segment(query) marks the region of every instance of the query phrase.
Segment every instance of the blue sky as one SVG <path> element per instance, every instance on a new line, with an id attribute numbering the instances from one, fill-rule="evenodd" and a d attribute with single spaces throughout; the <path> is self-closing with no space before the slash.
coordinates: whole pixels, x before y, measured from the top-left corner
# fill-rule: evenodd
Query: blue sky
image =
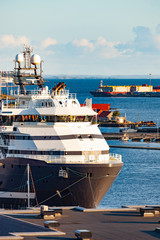
<path id="1" fill-rule="evenodd" d="M 150 73 L 160 75 L 160 0 L 61 0 L 0 0 L 0 10 L 1 8 L 0 21 L 1 25 L 0 30 L 0 70 L 12 70 L 14 66 L 13 61 L 15 56 L 23 47 L 24 43 L 31 45 L 34 49 L 34 52 L 39 54 L 44 61 L 44 73 L 49 74 L 114 75 L 146 75 Z"/>

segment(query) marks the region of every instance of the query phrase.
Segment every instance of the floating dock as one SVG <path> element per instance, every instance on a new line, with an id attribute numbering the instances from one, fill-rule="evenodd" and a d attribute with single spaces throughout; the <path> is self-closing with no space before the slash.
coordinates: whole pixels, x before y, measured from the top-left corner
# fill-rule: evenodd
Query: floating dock
<path id="1" fill-rule="evenodd" d="M 139 209 L 146 206 L 138 206 L 126 207 L 118 209 L 96 209 L 72 208 L 63 208 L 63 214 L 54 218 L 59 222 L 58 228 L 48 228 L 44 227 L 45 220 L 40 217 L 40 211 L 34 210 L 16 210 L 18 211 L 10 210 L 0 210 L 0 220 L 1 224 L 0 231 L 0 240 L 5 239 L 18 239 L 33 240 L 38 239 L 71 240 L 76 239 L 75 232 L 82 231 L 89 231 L 92 233 L 92 237 L 88 239 L 101 240 L 123 240 L 133 240 L 137 239 L 154 240 L 160 238 L 160 234 L 158 230 L 160 225 L 159 222 L 160 218 L 159 211 L 155 211 L 155 214 L 149 214 L 148 217 L 142 216 Z"/>
<path id="2" fill-rule="evenodd" d="M 137 149 L 152 150 L 160 150 L 160 147 L 156 147 L 144 146 L 137 146 L 123 145 L 109 145 L 110 148 L 124 148 L 133 149 Z"/>
<path id="3" fill-rule="evenodd" d="M 160 142 L 160 139 L 158 134 L 156 133 L 149 133 L 133 132 L 128 132 L 126 133 L 130 140 L 131 138 L 133 142 L 134 141 L 139 141 L 143 140 L 145 142 L 152 142 L 154 139 L 156 142 Z M 123 138 L 124 133 L 120 132 L 118 133 L 103 133 L 103 137 L 107 140 L 121 140 L 122 136 Z"/>

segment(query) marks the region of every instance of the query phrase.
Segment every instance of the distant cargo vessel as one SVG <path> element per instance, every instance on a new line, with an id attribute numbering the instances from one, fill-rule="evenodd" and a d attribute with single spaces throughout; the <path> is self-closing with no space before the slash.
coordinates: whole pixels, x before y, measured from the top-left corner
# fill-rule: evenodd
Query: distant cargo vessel
<path id="1" fill-rule="evenodd" d="M 160 97 L 160 86 L 154 87 L 151 85 L 144 84 L 142 85 L 136 86 L 138 85 L 113 86 L 103 85 L 103 82 L 102 79 L 100 85 L 96 91 L 90 91 L 91 94 L 95 97 Z"/>

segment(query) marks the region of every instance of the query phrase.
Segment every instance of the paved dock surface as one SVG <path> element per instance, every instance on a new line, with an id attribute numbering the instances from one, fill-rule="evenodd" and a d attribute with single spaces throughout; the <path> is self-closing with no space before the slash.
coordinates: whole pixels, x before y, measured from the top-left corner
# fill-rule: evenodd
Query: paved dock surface
<path id="1" fill-rule="evenodd" d="M 10 236 L 10 234 L 8 233 L 13 232 L 11 233 L 16 232 L 36 232 L 40 231 L 40 232 L 45 230 L 46 231 L 51 231 L 50 229 L 46 229 L 42 228 L 42 226 L 35 225 L 31 224 L 28 222 L 20 221 L 13 216 L 0 215 L 0 236 Z"/>
<path id="2" fill-rule="evenodd" d="M 63 215 L 54 219 L 61 224 L 57 230 L 61 232 L 66 233 L 66 235 L 52 236 L 34 236 L 30 237 L 26 236 L 24 238 L 25 240 L 38 239 L 71 240 L 76 239 L 74 234 L 75 230 L 82 229 L 86 229 L 92 231 L 92 239 L 97 240 L 138 240 L 142 239 L 147 240 L 155 240 L 160 238 L 160 233 L 155 232 L 155 228 L 160 226 L 159 222 L 160 218 L 160 215 L 152 217 L 142 217 L 137 209 L 123 209 L 117 210 L 107 210 L 83 212 L 84 211 L 78 211 L 74 209 L 63 209 Z M 0 235 L 4 237 L 5 233 L 7 237 L 10 231 L 15 232 L 31 231 L 33 226 L 33 231 L 41 230 L 42 231 L 47 231 L 43 228 L 45 219 L 41 219 L 36 215 L 26 215 L 28 214 L 18 215 L 14 214 L 9 216 L 1 215 L 0 218 Z M 35 229 L 35 228 L 39 226 L 39 229 Z"/>

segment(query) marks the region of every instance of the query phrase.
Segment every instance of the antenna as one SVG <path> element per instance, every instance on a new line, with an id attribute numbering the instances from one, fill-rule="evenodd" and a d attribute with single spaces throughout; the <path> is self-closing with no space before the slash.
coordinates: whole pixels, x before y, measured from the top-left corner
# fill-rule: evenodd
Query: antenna
<path id="1" fill-rule="evenodd" d="M 22 53 L 23 53 L 24 63 L 24 68 L 31 68 L 31 52 L 34 50 L 32 49 L 27 45 L 25 43 L 24 46 Z"/>

